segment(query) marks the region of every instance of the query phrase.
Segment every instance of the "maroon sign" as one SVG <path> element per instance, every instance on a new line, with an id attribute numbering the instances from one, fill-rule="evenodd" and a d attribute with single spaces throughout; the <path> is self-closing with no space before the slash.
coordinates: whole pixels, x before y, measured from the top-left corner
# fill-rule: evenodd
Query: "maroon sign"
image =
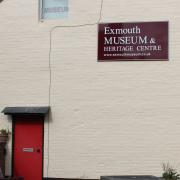
<path id="1" fill-rule="evenodd" d="M 98 61 L 111 61 L 134 60 L 168 60 L 168 22 L 144 22 L 140 23 L 109 23 L 99 24 L 98 37 Z"/>

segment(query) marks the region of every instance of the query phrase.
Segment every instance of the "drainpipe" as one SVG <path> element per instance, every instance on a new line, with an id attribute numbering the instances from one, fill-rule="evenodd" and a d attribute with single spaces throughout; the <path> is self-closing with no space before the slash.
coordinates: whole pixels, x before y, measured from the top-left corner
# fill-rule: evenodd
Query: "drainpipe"
<path id="1" fill-rule="evenodd" d="M 6 142 L 0 142 L 0 167 L 2 171 L 3 176 L 5 176 L 5 150 Z"/>

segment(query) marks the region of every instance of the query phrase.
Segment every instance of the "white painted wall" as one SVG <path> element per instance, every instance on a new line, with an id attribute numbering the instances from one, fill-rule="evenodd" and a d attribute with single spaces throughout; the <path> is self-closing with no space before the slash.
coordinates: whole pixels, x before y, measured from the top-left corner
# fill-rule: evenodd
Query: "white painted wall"
<path id="1" fill-rule="evenodd" d="M 180 91 L 180 15 L 179 10 L 180 0 L 165 0 L 161 1 L 153 0 L 149 1 L 145 0 L 104 0 L 101 22 L 169 21 L 170 27 L 170 60 L 166 62 L 97 62 L 97 25 L 74 28 L 59 28 L 54 30 L 52 36 L 52 92 L 51 97 L 52 119 L 50 126 L 49 170 L 47 174 L 47 121 L 45 125 L 45 153 L 44 176 L 67 178 L 98 178 L 102 175 L 149 174 L 161 176 L 161 163 L 169 162 L 180 169 Z M 7 106 L 48 106 L 49 71 L 48 67 L 49 31 L 54 26 L 69 26 L 97 22 L 99 16 L 100 0 L 69 0 L 70 7 L 69 18 L 65 20 L 38 22 L 38 0 L 25 1 L 21 0 L 4 0 L 0 5 L 0 110 Z M 1 114 L 0 119 L 0 127 L 11 127 L 11 123 L 5 115 Z M 6 173 L 10 174 L 11 143 L 9 141 Z"/>

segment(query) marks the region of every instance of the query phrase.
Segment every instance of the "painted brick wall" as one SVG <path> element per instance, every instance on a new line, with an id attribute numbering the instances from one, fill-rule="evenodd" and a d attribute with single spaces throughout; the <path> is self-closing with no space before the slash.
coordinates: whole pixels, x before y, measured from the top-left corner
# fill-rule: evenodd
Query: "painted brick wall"
<path id="1" fill-rule="evenodd" d="M 179 11 L 180 1 L 176 0 L 151 1 L 143 0 L 104 0 L 101 22 L 161 21 L 168 20 L 170 25 L 170 61 L 166 62 L 117 62 L 101 63 L 97 62 L 97 25 L 73 28 L 59 28 L 54 30 L 52 36 L 52 52 L 51 56 L 52 72 L 52 92 L 51 97 L 52 119 L 49 134 L 50 143 L 49 155 L 49 168 L 47 174 L 47 120 L 45 124 L 45 153 L 44 176 L 67 178 L 97 178 L 101 175 L 151 174 L 161 176 L 161 163 L 168 162 L 180 169 L 180 96 L 180 15 Z M 97 22 L 99 16 L 100 0 L 89 1 L 85 0 L 69 0 L 70 12 L 67 20 L 38 22 L 38 0 L 27 1 L 21 0 L 4 0 L 0 5 L 0 108 L 7 106 L 29 106 L 48 105 L 49 68 L 48 70 L 49 30 L 55 26 L 69 26 Z M 1 126 L 12 128 L 10 118 L 1 114 L 0 119 Z M 9 142 L 6 160 L 7 167 L 6 174 L 10 174 L 11 142 Z"/>

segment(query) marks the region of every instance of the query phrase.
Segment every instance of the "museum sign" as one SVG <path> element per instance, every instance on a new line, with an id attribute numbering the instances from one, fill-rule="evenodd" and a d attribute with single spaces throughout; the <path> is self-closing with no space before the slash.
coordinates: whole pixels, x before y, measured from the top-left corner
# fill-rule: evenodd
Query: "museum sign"
<path id="1" fill-rule="evenodd" d="M 103 23 L 99 24 L 98 31 L 98 61 L 111 61 L 134 60 L 168 60 L 168 22 L 143 22 L 141 23 Z"/>

